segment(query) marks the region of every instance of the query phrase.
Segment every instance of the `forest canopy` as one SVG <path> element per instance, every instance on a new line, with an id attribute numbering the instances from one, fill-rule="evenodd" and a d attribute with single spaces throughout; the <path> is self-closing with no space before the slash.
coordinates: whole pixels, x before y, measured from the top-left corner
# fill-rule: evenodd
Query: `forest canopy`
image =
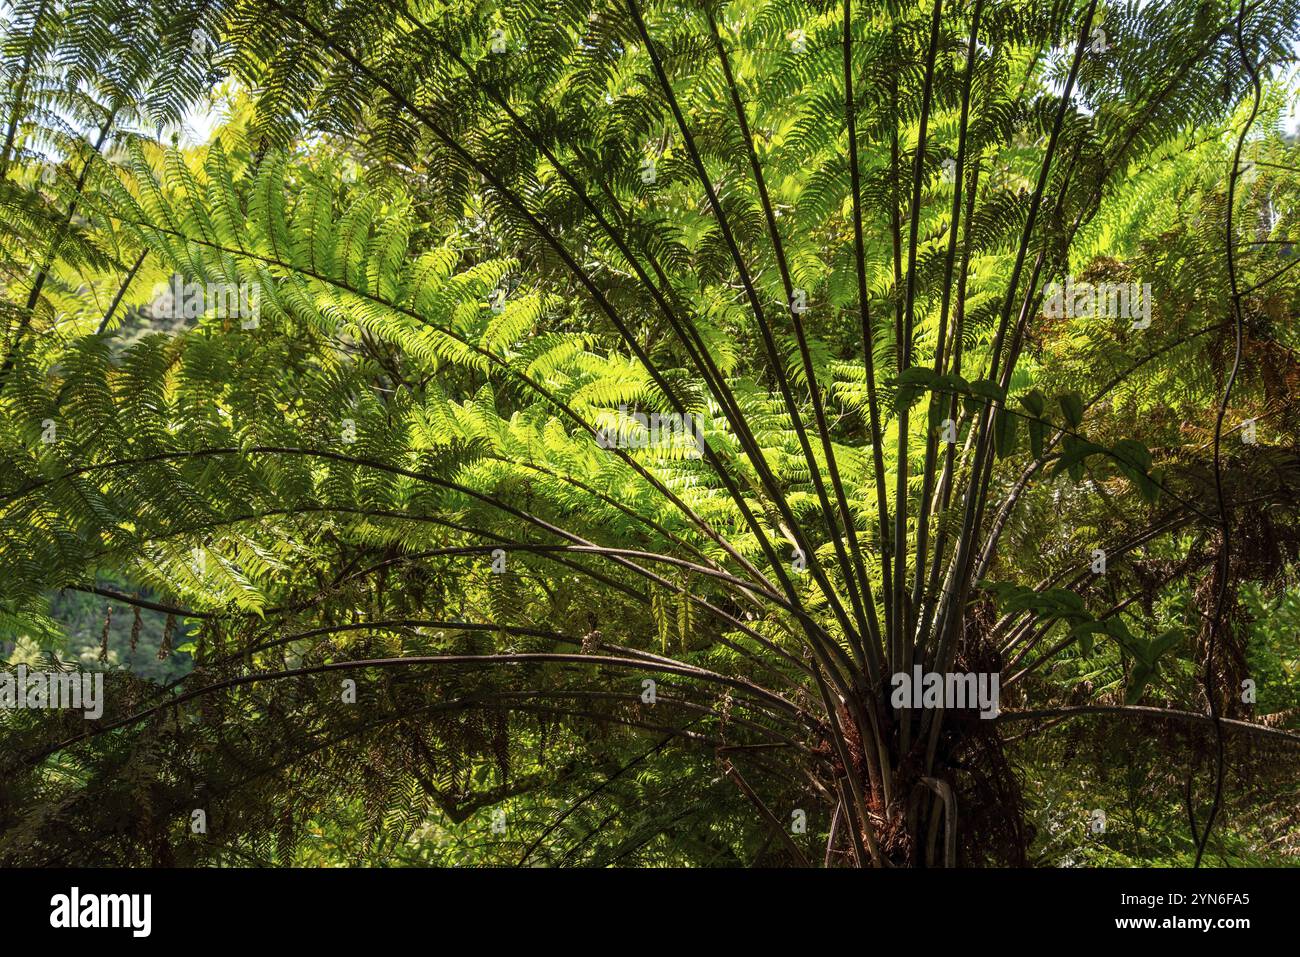
<path id="1" fill-rule="evenodd" d="M 0 864 L 13 865 L 1009 866 L 1295 864 L 1300 853 L 1300 372 L 1297 100 L 1300 0 L 60 0 L 8 0 L 0 43 L 0 656 L 8 670 L 103 673 L 103 713 L 0 705 Z"/>

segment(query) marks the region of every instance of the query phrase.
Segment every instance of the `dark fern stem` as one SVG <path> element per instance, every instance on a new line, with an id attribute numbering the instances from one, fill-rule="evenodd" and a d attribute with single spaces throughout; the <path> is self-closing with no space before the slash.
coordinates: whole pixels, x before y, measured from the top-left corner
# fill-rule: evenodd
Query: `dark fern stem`
<path id="1" fill-rule="evenodd" d="M 1249 74 L 1253 90 L 1252 108 L 1235 146 L 1226 207 L 1225 253 L 1232 296 L 1231 300 L 1234 329 L 1234 360 L 1217 410 L 1213 448 L 1214 482 L 1221 533 L 1219 552 L 1220 574 L 1206 650 L 1204 685 L 1214 729 L 1216 752 L 1215 784 L 1213 801 L 1198 842 L 1194 866 L 1199 868 L 1222 802 L 1225 768 L 1223 728 L 1215 684 L 1215 650 L 1223 620 L 1231 563 L 1232 524 L 1224 489 L 1221 454 L 1223 426 L 1232 392 L 1241 367 L 1243 341 L 1242 294 L 1237 281 L 1233 224 L 1233 209 L 1243 147 L 1260 109 L 1262 90 L 1256 65 L 1247 52 L 1243 35 L 1245 0 L 1240 0 L 1236 23 L 1236 42 L 1241 59 Z"/>

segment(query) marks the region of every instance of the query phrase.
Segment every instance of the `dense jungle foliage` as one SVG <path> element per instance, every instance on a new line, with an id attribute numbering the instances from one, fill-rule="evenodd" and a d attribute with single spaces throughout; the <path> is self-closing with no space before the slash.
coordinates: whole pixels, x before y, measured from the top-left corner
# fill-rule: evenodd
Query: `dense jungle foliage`
<path id="1" fill-rule="evenodd" d="M 0 864 L 159 865 L 921 866 L 1293 865 L 1300 861 L 1300 446 L 1297 0 L 7 0 L 0 43 L 0 653 L 8 667 L 104 673 L 105 712 L 0 708 Z M 895 674 L 996 679 L 996 712 L 897 696 Z"/>

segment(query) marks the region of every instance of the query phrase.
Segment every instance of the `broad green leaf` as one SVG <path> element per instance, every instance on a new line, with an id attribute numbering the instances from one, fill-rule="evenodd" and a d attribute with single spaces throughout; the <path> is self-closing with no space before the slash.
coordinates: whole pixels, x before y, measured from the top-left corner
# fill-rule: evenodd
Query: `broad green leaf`
<path id="1" fill-rule="evenodd" d="M 1035 460 L 1042 459 L 1044 446 L 1045 424 L 1041 419 L 1030 419 L 1027 423 L 1027 428 L 1032 456 Z"/>
<path id="2" fill-rule="evenodd" d="M 1083 399 L 1076 391 L 1058 396 L 1058 401 L 1063 413 L 1066 425 L 1072 429 L 1076 429 L 1083 423 Z"/>
<path id="3" fill-rule="evenodd" d="M 1041 419 L 1044 414 L 1046 406 L 1046 401 L 1045 397 L 1039 389 L 1034 389 L 1029 392 L 1018 397 L 1018 401 L 1034 418 Z"/>
<path id="4" fill-rule="evenodd" d="M 1004 408 L 1000 408 L 995 416 L 994 427 L 995 450 L 998 458 L 1006 458 L 1013 454 L 1016 448 L 1017 430 L 1017 415 Z"/>

